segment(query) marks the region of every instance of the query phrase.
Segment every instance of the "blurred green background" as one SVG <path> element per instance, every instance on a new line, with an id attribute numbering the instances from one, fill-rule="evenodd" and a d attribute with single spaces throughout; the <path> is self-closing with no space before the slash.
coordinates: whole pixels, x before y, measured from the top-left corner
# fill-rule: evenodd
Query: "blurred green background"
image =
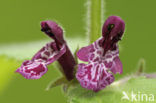
<path id="1" fill-rule="evenodd" d="M 86 8 L 84 4 L 87 0 L 0 0 L 0 56 L 0 75 L 0 103 L 32 103 L 36 102 L 41 103 L 45 102 L 46 103 L 55 102 L 62 103 L 66 103 L 66 98 L 62 93 L 61 87 L 57 87 L 49 91 L 45 91 L 47 84 L 52 80 L 54 80 L 59 77 L 59 72 L 53 66 L 53 69 L 49 69 L 48 73 L 39 80 L 25 80 L 22 76 L 18 74 L 13 73 L 20 64 L 22 59 L 31 58 L 31 53 L 35 53 L 36 50 L 39 49 L 40 45 L 44 45 L 45 42 L 51 40 L 43 34 L 40 30 L 40 22 L 47 19 L 58 21 L 64 28 L 66 32 L 66 38 L 70 38 L 71 41 L 67 44 L 71 45 L 72 40 L 79 38 L 76 42 L 81 43 L 82 41 L 84 46 L 88 44 L 85 44 L 87 40 L 84 39 L 85 33 L 85 16 Z M 105 10 L 105 14 L 104 19 L 111 15 L 117 15 L 121 17 L 126 23 L 126 31 L 122 41 L 120 42 L 121 48 L 120 55 L 123 65 L 124 73 L 121 77 L 132 72 L 136 71 L 137 63 L 140 58 L 144 58 L 146 61 L 146 72 L 155 72 L 156 64 L 155 65 L 156 42 L 156 31 L 155 27 L 156 21 L 156 1 L 154 0 L 105 0 L 104 6 Z M 19 56 L 22 58 L 18 59 L 13 57 Z M 25 53 L 20 55 L 19 51 L 23 52 Z M 38 45 L 37 43 L 41 43 L 36 47 L 33 45 Z M 35 44 L 32 43 L 36 40 Z M 29 45 L 25 44 L 29 42 Z M 23 58 L 21 56 L 23 54 Z"/>

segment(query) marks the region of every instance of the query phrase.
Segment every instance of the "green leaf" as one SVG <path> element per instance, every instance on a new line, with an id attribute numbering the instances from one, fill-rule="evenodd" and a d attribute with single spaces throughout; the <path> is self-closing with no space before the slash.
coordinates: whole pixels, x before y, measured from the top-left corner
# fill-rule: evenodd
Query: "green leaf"
<path id="1" fill-rule="evenodd" d="M 57 79 L 58 80 L 53 81 L 47 86 L 46 90 L 49 90 L 54 87 L 59 86 L 63 84 L 68 82 L 66 78 L 65 77 L 61 77 Z"/>
<path id="2" fill-rule="evenodd" d="M 79 83 L 75 77 L 73 80 L 69 81 L 63 85 L 63 90 L 66 94 L 68 92 L 69 88 L 74 86 L 78 84 Z"/>
<path id="3" fill-rule="evenodd" d="M 124 84 L 120 85 L 119 85 L 116 83 L 115 83 L 101 91 L 96 93 L 92 91 L 88 90 L 87 90 L 83 88 L 79 85 L 76 86 L 70 89 L 67 95 L 68 95 L 68 101 L 71 103 L 130 103 L 132 102 L 131 93 L 133 92 L 138 95 L 137 96 L 141 96 L 143 94 L 147 94 L 149 100 L 150 96 L 150 94 L 155 95 L 156 95 L 156 80 L 154 79 L 148 79 L 144 77 L 140 77 L 136 78 L 132 78 Z M 123 92 L 127 93 L 127 94 L 130 99 L 131 100 L 123 99 L 123 100 L 121 99 L 124 95 L 123 96 Z M 144 99 L 147 99 L 144 97 L 143 99 L 145 100 L 142 101 L 138 101 L 138 97 L 137 97 L 137 101 L 133 101 L 133 103 L 144 103 L 149 102 Z"/>

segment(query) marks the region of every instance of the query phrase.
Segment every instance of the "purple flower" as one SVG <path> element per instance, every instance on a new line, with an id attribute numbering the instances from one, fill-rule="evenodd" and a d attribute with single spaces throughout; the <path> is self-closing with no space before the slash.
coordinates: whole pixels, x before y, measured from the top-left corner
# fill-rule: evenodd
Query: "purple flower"
<path id="1" fill-rule="evenodd" d="M 88 62 L 88 64 L 86 64 L 82 63 L 78 65 L 78 69 L 76 75 L 77 80 L 79 81 L 82 87 L 92 90 L 96 92 L 104 88 L 109 85 L 113 82 L 115 78 L 114 78 L 113 74 L 119 73 L 120 75 L 122 72 L 122 64 L 119 58 L 119 52 L 117 42 L 122 39 L 121 38 L 124 32 L 125 26 L 125 25 L 124 21 L 120 18 L 116 16 L 110 16 L 106 21 L 104 24 L 102 31 L 102 37 L 97 40 L 92 44 L 86 47 L 81 48 L 77 53 L 78 58 L 83 61 Z"/>
<path id="2" fill-rule="evenodd" d="M 51 64 L 52 63 L 57 60 L 60 64 L 61 65 L 65 75 L 68 80 L 72 80 L 74 77 L 73 73 L 76 63 L 63 37 L 63 31 L 60 26 L 58 26 L 55 22 L 51 21 L 45 21 L 41 22 L 41 30 L 47 34 L 47 35 L 55 41 L 48 43 L 42 48 L 37 52 L 31 60 L 28 60 L 24 61 L 20 68 L 19 68 L 15 71 L 19 73 L 22 75 L 27 79 L 38 79 L 42 77 L 47 71 L 47 65 Z"/>

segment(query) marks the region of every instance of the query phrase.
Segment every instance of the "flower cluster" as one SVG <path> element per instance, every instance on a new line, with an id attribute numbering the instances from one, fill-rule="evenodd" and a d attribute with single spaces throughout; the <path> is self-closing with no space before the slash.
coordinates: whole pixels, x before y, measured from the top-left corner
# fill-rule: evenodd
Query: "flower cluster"
<path id="1" fill-rule="evenodd" d="M 77 53 L 77 57 L 81 60 L 85 62 L 89 62 L 87 64 L 83 63 L 78 64 L 78 68 L 76 73 L 76 77 L 77 79 L 80 83 L 82 87 L 92 90 L 96 92 L 102 89 L 111 84 L 114 80 L 114 74 L 118 73 L 121 74 L 122 72 L 122 64 L 119 58 L 118 41 L 122 39 L 121 38 L 124 32 L 125 26 L 125 24 L 123 20 L 117 16 L 110 16 L 106 21 L 103 26 L 102 31 L 102 37 L 101 37 L 92 44 L 88 46 L 81 48 Z M 74 69 L 76 65 L 74 58 L 67 45 L 66 42 L 63 37 L 63 31 L 60 26 L 58 26 L 55 22 L 51 21 L 45 21 L 41 22 L 41 30 L 47 35 L 55 41 L 48 43 L 36 53 L 32 59 L 24 61 L 20 68 L 19 68 L 15 71 L 21 74 L 26 78 L 29 79 L 38 79 L 48 71 L 47 66 L 57 60 L 61 66 L 67 79 L 71 80 L 75 77 L 74 74 Z"/>

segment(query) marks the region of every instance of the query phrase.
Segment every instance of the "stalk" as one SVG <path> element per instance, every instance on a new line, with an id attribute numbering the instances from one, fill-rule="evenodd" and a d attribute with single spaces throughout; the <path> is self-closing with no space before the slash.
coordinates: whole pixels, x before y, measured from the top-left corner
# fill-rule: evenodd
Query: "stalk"
<path id="1" fill-rule="evenodd" d="M 88 10 L 87 17 L 88 21 L 87 25 L 88 25 L 87 33 L 89 36 L 89 43 L 91 43 L 97 40 L 101 35 L 101 26 L 103 17 L 102 13 L 103 15 L 103 0 L 88 0 Z"/>

